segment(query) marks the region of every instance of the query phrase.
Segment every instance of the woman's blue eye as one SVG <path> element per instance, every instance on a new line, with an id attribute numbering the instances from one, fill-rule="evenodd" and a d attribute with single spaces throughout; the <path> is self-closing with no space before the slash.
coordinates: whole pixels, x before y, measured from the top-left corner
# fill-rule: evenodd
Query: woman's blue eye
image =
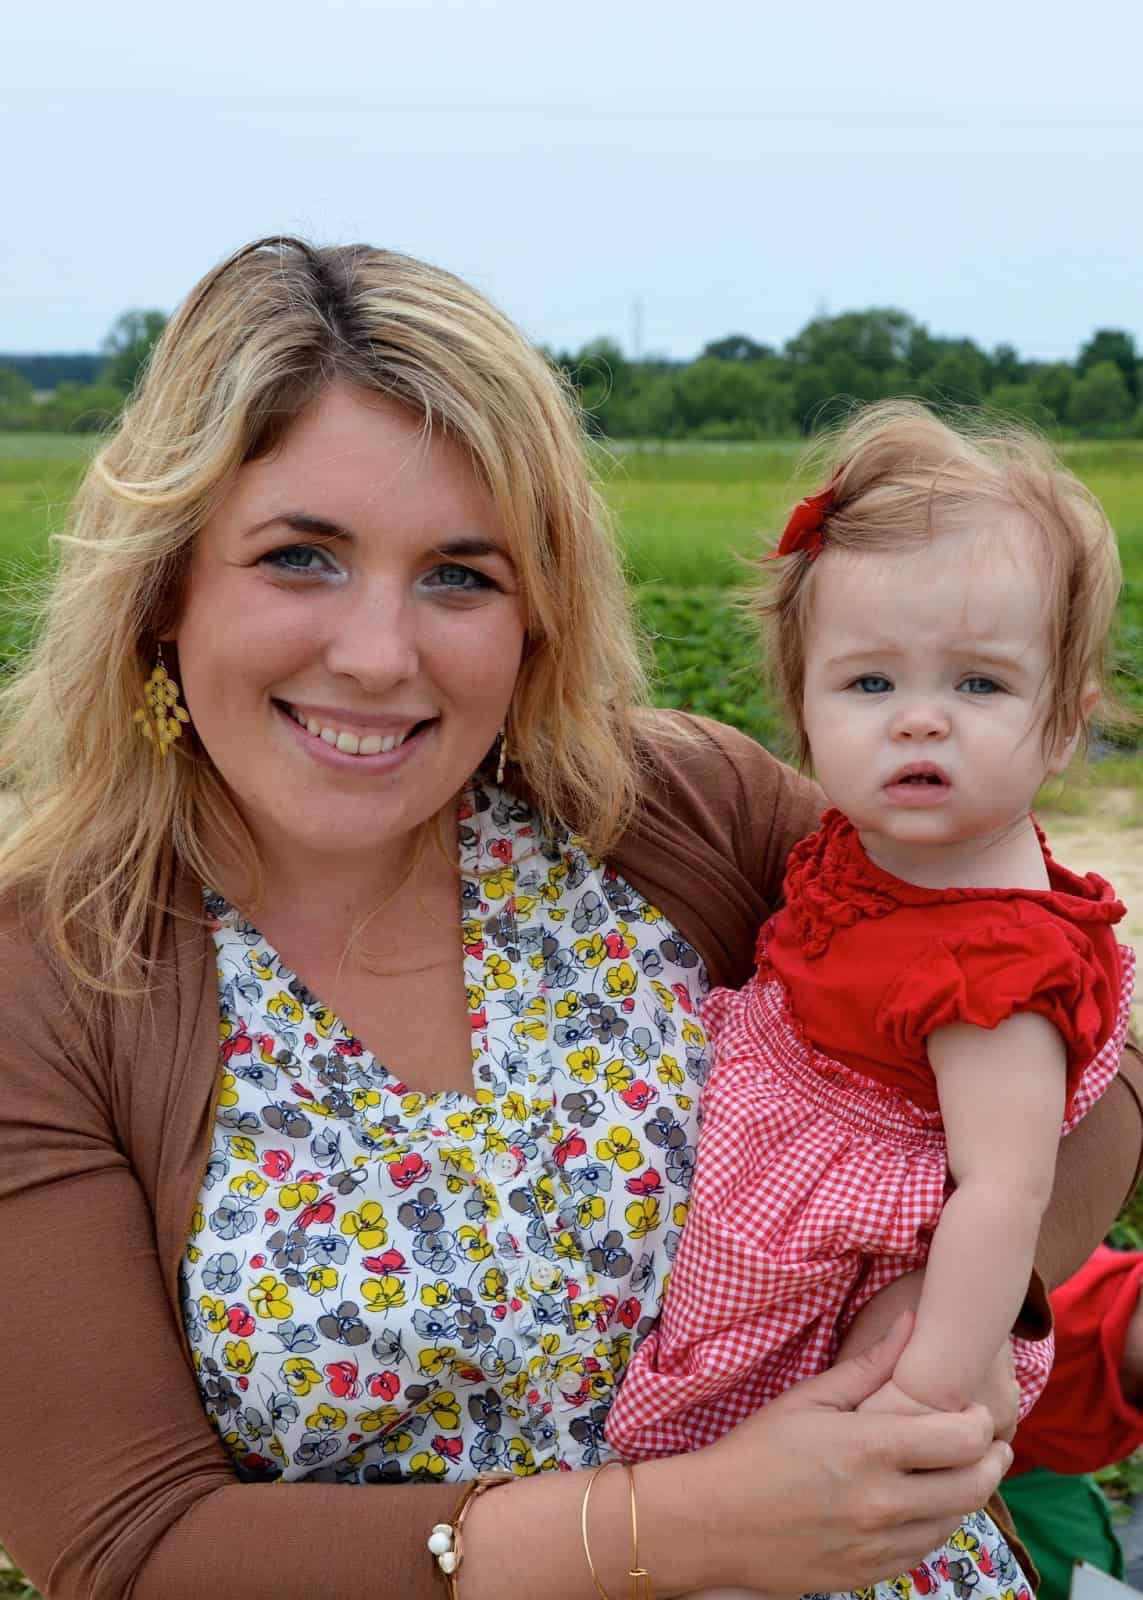
<path id="1" fill-rule="evenodd" d="M 433 569 L 428 578 L 435 586 L 456 591 L 487 589 L 496 587 L 492 579 L 480 571 L 458 564 L 443 564 Z"/>
<path id="2" fill-rule="evenodd" d="M 852 686 L 864 694 L 880 694 L 892 690 L 892 683 L 882 675 L 873 674 L 862 676 L 854 680 Z"/>
<path id="3" fill-rule="evenodd" d="M 971 676 L 962 680 L 959 687 L 973 695 L 988 695 L 1001 692 L 1001 686 L 990 678 L 983 676 Z"/>
<path id="4" fill-rule="evenodd" d="M 260 563 L 292 573 L 309 574 L 334 570 L 331 559 L 323 547 L 307 544 L 297 544 L 272 550 L 260 558 Z"/>

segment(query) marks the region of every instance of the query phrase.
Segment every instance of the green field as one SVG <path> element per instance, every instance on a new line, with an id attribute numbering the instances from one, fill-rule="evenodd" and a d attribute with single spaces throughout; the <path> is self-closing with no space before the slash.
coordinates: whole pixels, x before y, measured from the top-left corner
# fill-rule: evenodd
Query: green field
<path id="1" fill-rule="evenodd" d="M 656 698 L 662 703 L 685 706 L 741 726 L 772 745 L 781 745 L 780 729 L 759 684 L 752 631 L 734 600 L 762 536 L 778 530 L 791 503 L 812 486 L 798 476 L 799 453 L 796 445 L 779 443 L 732 446 L 686 444 L 630 446 L 599 450 L 598 464 L 606 495 L 616 515 L 643 626 L 651 644 Z M 56 435 L 0 434 L 0 576 L 9 602 L 0 615 L 0 662 L 17 648 L 26 630 L 18 605 L 29 574 L 47 559 L 49 533 L 64 526 L 68 501 L 91 445 L 89 440 Z M 1143 707 L 1143 441 L 1077 444 L 1065 450 L 1068 462 L 1101 499 L 1119 533 L 1126 577 L 1120 624 L 1121 681 L 1130 698 Z"/>

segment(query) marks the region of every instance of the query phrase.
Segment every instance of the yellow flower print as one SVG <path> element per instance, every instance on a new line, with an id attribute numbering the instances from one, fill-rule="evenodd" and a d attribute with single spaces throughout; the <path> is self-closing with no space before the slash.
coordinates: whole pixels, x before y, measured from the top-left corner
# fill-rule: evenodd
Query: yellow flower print
<path id="1" fill-rule="evenodd" d="M 529 1113 L 528 1105 L 522 1094 L 517 1091 L 510 1091 L 504 1098 L 502 1104 L 502 1112 L 504 1120 L 513 1122 L 522 1123 L 528 1119 Z"/>
<path id="2" fill-rule="evenodd" d="M 978 1538 L 962 1527 L 955 1530 L 949 1537 L 949 1545 L 974 1556 L 980 1552 L 980 1542 Z"/>
<path id="3" fill-rule="evenodd" d="M 407 1296 L 405 1284 L 401 1278 L 394 1274 L 387 1274 L 379 1278 L 364 1278 L 361 1283 L 362 1297 L 371 1311 L 387 1311 L 405 1305 Z"/>
<path id="4" fill-rule="evenodd" d="M 507 959 L 499 954 L 491 954 L 484 959 L 485 983 L 488 988 L 498 990 L 505 990 L 517 987 L 517 980 Z"/>
<path id="5" fill-rule="evenodd" d="M 457 1429 L 460 1424 L 460 1405 L 455 1395 L 448 1391 L 440 1391 L 432 1396 L 430 1403 L 430 1412 L 438 1427 L 445 1430 Z"/>
<path id="6" fill-rule="evenodd" d="M 485 898 L 494 901 L 503 899 L 512 893 L 515 882 L 515 873 L 511 867 L 505 866 L 493 871 L 480 878 L 480 888 Z"/>
<path id="7" fill-rule="evenodd" d="M 233 1135 L 228 1138 L 227 1143 L 230 1154 L 235 1160 L 243 1162 L 255 1162 L 257 1158 L 257 1151 L 252 1139 L 246 1136 L 238 1135 Z"/>
<path id="8" fill-rule="evenodd" d="M 608 968 L 604 981 L 605 992 L 612 997 L 623 997 L 634 993 L 637 981 L 635 970 L 629 962 L 622 961 Z"/>
<path id="9" fill-rule="evenodd" d="M 524 922 L 531 916 L 537 903 L 537 897 L 517 894 L 515 901 L 516 914 L 518 921 Z"/>
<path id="10" fill-rule="evenodd" d="M 569 991 L 555 1005 L 555 1013 L 557 1017 L 562 1019 L 577 1016 L 581 1009 L 581 995 L 575 991 Z"/>
<path id="11" fill-rule="evenodd" d="M 675 1102 L 678 1109 L 682 1111 L 686 1111 L 690 1110 L 693 1104 L 693 1097 L 686 1094 L 677 1094 L 675 1097 Z"/>
<path id="12" fill-rule="evenodd" d="M 434 1283 L 422 1285 L 419 1294 L 421 1302 L 426 1306 L 432 1308 L 438 1308 L 448 1304 L 452 1295 L 452 1288 L 448 1281 L 442 1279 Z"/>
<path id="13" fill-rule="evenodd" d="M 454 1136 L 462 1140 L 469 1141 L 475 1138 L 476 1129 L 472 1114 L 469 1110 L 452 1113 L 445 1118 L 446 1125 Z"/>
<path id="14" fill-rule="evenodd" d="M 507 1378 L 503 1385 L 503 1392 L 506 1399 L 511 1400 L 522 1400 L 526 1393 L 530 1380 L 528 1372 L 522 1368 L 519 1372 Z"/>
<path id="15" fill-rule="evenodd" d="M 663 914 L 658 908 L 645 901 L 639 908 L 639 916 L 642 921 L 649 924 L 663 922 Z"/>
<path id="16" fill-rule="evenodd" d="M 274 977 L 274 959 L 270 951 L 261 951 L 252 950 L 247 953 L 246 961 L 253 974 L 263 982 L 268 982 Z"/>
<path id="17" fill-rule="evenodd" d="M 483 1260 L 492 1254 L 492 1246 L 484 1235 L 482 1230 L 466 1223 L 457 1229 L 456 1240 L 459 1248 L 469 1261 L 475 1263 Z"/>
<path id="18" fill-rule="evenodd" d="M 196 1266 L 202 1257 L 202 1251 L 199 1246 L 188 1243 L 186 1250 L 187 1261 Z"/>
<path id="19" fill-rule="evenodd" d="M 540 1213 L 549 1214 L 555 1210 L 557 1204 L 551 1177 L 543 1173 L 535 1182 L 533 1190 Z"/>
<path id="20" fill-rule="evenodd" d="M 285 991 L 279 991 L 276 995 L 272 996 L 266 1004 L 266 1009 L 269 1014 L 291 1024 L 296 1024 L 302 1021 L 304 1013 L 302 1007 L 296 999 Z"/>
<path id="21" fill-rule="evenodd" d="M 496 1265 L 485 1270 L 476 1292 L 483 1301 L 494 1304 L 504 1304 L 507 1299 L 507 1281 L 503 1270 Z"/>
<path id="22" fill-rule="evenodd" d="M 297 1210 L 300 1206 L 314 1203 L 320 1194 L 320 1185 L 308 1180 L 301 1182 L 291 1182 L 284 1185 L 279 1189 L 277 1202 L 284 1210 Z M 313 1109 L 313 1104 L 307 1101 L 307 1112 Z"/>
<path id="23" fill-rule="evenodd" d="M 388 1240 L 388 1227 L 383 1209 L 379 1203 L 370 1200 L 361 1206 L 360 1211 L 350 1211 L 341 1219 L 340 1230 L 344 1235 L 354 1238 L 358 1246 L 367 1251 L 384 1247 Z"/>
<path id="24" fill-rule="evenodd" d="M 687 1217 L 689 1206 L 687 1201 L 681 1200 L 675 1203 L 672 1209 L 672 1222 L 674 1226 L 681 1229 L 685 1223 Z"/>
<path id="25" fill-rule="evenodd" d="M 334 1433 L 345 1427 L 348 1419 L 345 1411 L 322 1401 L 305 1419 L 307 1428 L 327 1433 Z"/>
<path id="26" fill-rule="evenodd" d="M 409 1092 L 401 1097 L 400 1102 L 401 1111 L 405 1117 L 412 1118 L 416 1116 L 424 1109 L 426 1102 L 425 1096 L 416 1092 Z"/>
<path id="27" fill-rule="evenodd" d="M 432 1348 L 425 1348 L 420 1351 L 418 1357 L 418 1366 L 423 1375 L 434 1377 L 439 1375 L 447 1369 L 451 1370 L 456 1361 L 456 1348 L 448 1345 L 442 1345 Z"/>
<path id="28" fill-rule="evenodd" d="M 311 1361 L 304 1357 L 291 1357 L 284 1362 L 280 1370 L 283 1381 L 295 1395 L 304 1396 L 321 1382 L 321 1375 Z"/>
<path id="29" fill-rule="evenodd" d="M 268 1446 L 269 1452 L 280 1460 L 285 1464 L 286 1456 L 285 1449 L 281 1441 L 275 1437 L 270 1439 Z"/>
<path id="30" fill-rule="evenodd" d="M 291 1316 L 294 1309 L 289 1298 L 288 1286 L 271 1274 L 264 1274 L 251 1291 L 250 1299 L 257 1316 L 265 1319 L 282 1320 Z"/>
<path id="31" fill-rule="evenodd" d="M 472 1112 L 473 1119 L 478 1127 L 487 1127 L 494 1119 L 494 1109 L 496 1097 L 492 1091 L 485 1089 L 478 1089 L 474 1097 L 476 1103 Z M 544 1006 L 542 1000 L 539 1005 Z"/>
<path id="32" fill-rule="evenodd" d="M 312 1267 L 308 1271 L 306 1277 L 306 1289 L 309 1294 L 315 1296 L 336 1288 L 338 1281 L 338 1274 L 333 1267 L 326 1265 Z"/>
<path id="33" fill-rule="evenodd" d="M 337 1017 L 329 1008 L 321 1005 L 316 1005 L 312 1008 L 311 1015 L 315 1027 L 319 1035 L 324 1038 L 329 1038 L 337 1026 Z"/>
<path id="34" fill-rule="evenodd" d="M 605 1202 L 603 1197 L 598 1195 L 582 1197 L 577 1206 L 577 1215 L 580 1226 L 585 1229 L 590 1228 L 592 1224 L 601 1220 L 605 1213 Z"/>
<path id="35" fill-rule="evenodd" d="M 205 1325 L 210 1332 L 215 1334 L 220 1333 L 228 1327 L 226 1308 L 223 1300 L 207 1295 L 202 1295 L 199 1300 L 199 1305 Z"/>
<path id="36" fill-rule="evenodd" d="M 596 1081 L 601 1060 L 600 1050 L 592 1044 L 582 1050 L 570 1052 L 567 1059 L 570 1073 L 578 1081 L 585 1084 L 592 1084 Z"/>
<path id="37" fill-rule="evenodd" d="M 631 1239 L 643 1239 L 658 1229 L 660 1221 L 659 1203 L 655 1196 L 646 1196 L 629 1204 L 624 1213 Z"/>
<path id="38" fill-rule="evenodd" d="M 676 1058 L 670 1055 L 665 1054 L 660 1058 L 656 1069 L 660 1082 L 667 1086 L 678 1087 L 685 1081 L 685 1075 Z"/>
<path id="39" fill-rule="evenodd" d="M 402 1413 L 397 1406 L 386 1404 L 381 1406 L 357 1413 L 354 1420 L 360 1430 L 364 1432 L 374 1432 L 390 1428 L 398 1422 Z"/>
<path id="40" fill-rule="evenodd" d="M 570 1231 L 565 1229 L 555 1234 L 553 1241 L 555 1253 L 558 1258 L 565 1260 L 582 1260 L 582 1250 L 576 1235 Z"/>
<path id="41" fill-rule="evenodd" d="M 685 1042 L 693 1047 L 700 1048 L 705 1044 L 705 1037 L 701 1028 L 691 1019 L 687 1018 L 683 1022 L 681 1028 L 682 1036 Z"/>
<path id="42" fill-rule="evenodd" d="M 486 1128 L 483 1136 L 482 1147 L 484 1153 L 503 1153 L 509 1151 L 509 1143 L 506 1136 L 499 1130 L 491 1128 Z"/>
<path id="43" fill-rule="evenodd" d="M 408 1430 L 398 1430 L 386 1436 L 382 1443 L 382 1450 L 386 1455 L 397 1456 L 405 1454 L 413 1444 L 413 1436 Z"/>
<path id="44" fill-rule="evenodd" d="M 494 1185 L 488 1180 L 482 1177 L 476 1177 L 473 1183 L 474 1194 L 479 1198 L 485 1217 L 490 1221 L 498 1221 L 502 1214 L 498 1194 Z"/>
<path id="45" fill-rule="evenodd" d="M 590 969 L 598 967 L 607 957 L 607 950 L 602 936 L 598 932 L 591 937 L 576 940 L 573 946 L 576 959 L 580 965 Z"/>
<path id="46" fill-rule="evenodd" d="M 889 1586 L 893 1593 L 897 1596 L 897 1600 L 910 1600 L 913 1590 L 913 1585 L 911 1580 L 905 1573 L 888 1580 Z"/>
<path id="47" fill-rule="evenodd" d="M 652 988 L 662 1007 L 668 1013 L 673 1012 L 677 1003 L 676 997 L 671 990 L 657 980 L 652 980 Z"/>
<path id="48" fill-rule="evenodd" d="M 229 1371 L 243 1375 L 253 1370 L 256 1359 L 248 1342 L 243 1339 L 226 1341 L 223 1350 L 223 1363 Z"/>
<path id="49" fill-rule="evenodd" d="M 202 1231 L 205 1224 L 205 1216 L 203 1208 L 200 1203 L 196 1203 L 192 1213 L 190 1232 L 191 1237 L 195 1237 Z"/>
<path id="50" fill-rule="evenodd" d="M 531 1448 L 523 1439 L 516 1437 L 508 1441 L 508 1463 L 513 1474 L 522 1477 L 532 1475 L 536 1470 L 535 1462 Z"/>
<path id="51" fill-rule="evenodd" d="M 376 1107 L 381 1104 L 381 1096 L 379 1091 L 357 1087 L 351 1091 L 351 1102 L 355 1111 L 363 1112 Z"/>
<path id="52" fill-rule="evenodd" d="M 558 923 L 567 919 L 568 913 L 567 908 L 561 907 L 552 907 L 548 912 L 548 916 L 550 921 Z"/>
<path id="53" fill-rule="evenodd" d="M 438 1153 L 440 1162 L 443 1168 L 453 1170 L 466 1175 L 472 1175 L 475 1171 L 476 1164 L 472 1149 L 465 1145 L 458 1146 L 441 1146 Z"/>
<path id="54" fill-rule="evenodd" d="M 546 964 L 545 959 L 542 953 L 536 952 L 531 955 L 527 958 L 528 964 L 533 971 L 541 971 Z"/>
<path id="55" fill-rule="evenodd" d="M 604 1074 L 605 1083 L 608 1090 L 613 1093 L 620 1093 L 629 1088 L 634 1079 L 633 1069 L 625 1062 L 620 1059 L 607 1064 Z"/>
<path id="56" fill-rule="evenodd" d="M 598 1158 L 605 1161 L 613 1161 L 624 1171 L 632 1171 L 643 1164 L 643 1154 L 638 1140 L 630 1130 L 620 1125 L 615 1125 L 610 1129 L 608 1137 L 596 1142 L 595 1153 Z"/>
<path id="57" fill-rule="evenodd" d="M 411 1457 L 409 1464 L 411 1474 L 419 1476 L 424 1475 L 437 1480 L 443 1481 L 447 1472 L 447 1465 L 445 1461 L 439 1454 L 429 1451 L 419 1451 Z"/>
<path id="58" fill-rule="evenodd" d="M 218 1101 L 220 1107 L 230 1108 L 237 1104 L 238 1097 L 236 1076 L 228 1072 L 223 1072 L 221 1078 L 221 1086 Z"/>
<path id="59" fill-rule="evenodd" d="M 485 992 L 481 986 L 469 983 L 465 987 L 467 1007 L 472 1012 L 478 1011 L 485 1001 Z"/>
<path id="60" fill-rule="evenodd" d="M 523 1015 L 513 1024 L 513 1036 L 518 1039 L 530 1039 L 540 1042 L 547 1040 L 547 1016 L 548 1008 L 546 1000 L 542 997 L 538 997 L 526 1005 Z"/>
<path id="61" fill-rule="evenodd" d="M 249 1168 L 243 1172 L 236 1174 L 230 1181 L 228 1187 L 231 1192 L 246 1198 L 253 1200 L 259 1199 L 266 1191 L 268 1187 L 267 1181 L 256 1171 Z"/>
<path id="62" fill-rule="evenodd" d="M 534 1359 L 540 1363 L 541 1372 L 546 1365 L 559 1357 L 561 1341 L 558 1333 L 550 1332 L 543 1335 L 538 1342 L 540 1355 Z"/>

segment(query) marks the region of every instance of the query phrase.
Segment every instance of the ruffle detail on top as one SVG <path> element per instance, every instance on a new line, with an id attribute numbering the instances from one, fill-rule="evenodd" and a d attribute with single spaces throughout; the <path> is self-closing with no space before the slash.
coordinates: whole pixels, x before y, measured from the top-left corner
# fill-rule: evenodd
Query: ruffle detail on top
<path id="1" fill-rule="evenodd" d="M 1127 913 L 1108 882 L 1094 872 L 1079 876 L 1055 861 L 1047 847 L 1041 830 L 1036 826 L 1051 883 L 1047 890 L 988 886 L 933 888 L 911 884 L 882 869 L 868 857 L 853 824 L 835 807 L 826 812 L 817 831 L 795 846 L 789 857 L 784 886 L 785 909 L 782 915 L 789 918 L 805 956 L 813 958 L 825 955 L 836 930 L 850 928 L 863 919 L 882 919 L 900 908 L 934 906 L 975 901 L 1024 901 L 1043 906 L 1075 923 L 1115 924 Z M 764 948 L 765 929 L 759 941 L 760 954 Z"/>

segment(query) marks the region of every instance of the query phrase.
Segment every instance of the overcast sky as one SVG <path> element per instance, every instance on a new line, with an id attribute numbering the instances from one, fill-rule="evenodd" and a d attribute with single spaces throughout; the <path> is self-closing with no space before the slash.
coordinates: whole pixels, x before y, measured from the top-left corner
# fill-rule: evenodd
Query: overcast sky
<path id="1" fill-rule="evenodd" d="M 172 307 L 211 264 L 251 236 L 298 230 L 323 243 L 362 239 L 426 257 L 473 280 L 539 341 L 571 348 L 598 334 L 682 358 L 731 330 L 780 344 L 816 312 L 898 304 L 940 333 L 1014 343 L 1026 356 L 1070 358 L 1096 325 L 1128 327 L 1143 341 L 1143 4 L 1140 0 L 847 0 L 843 3 L 700 0 L 207 0 L 171 7 L 145 0 L 6 5 L 0 28 L 0 149 L 5 157 L 0 245 L 0 351 L 95 349 L 118 311 L 130 306 Z"/>

